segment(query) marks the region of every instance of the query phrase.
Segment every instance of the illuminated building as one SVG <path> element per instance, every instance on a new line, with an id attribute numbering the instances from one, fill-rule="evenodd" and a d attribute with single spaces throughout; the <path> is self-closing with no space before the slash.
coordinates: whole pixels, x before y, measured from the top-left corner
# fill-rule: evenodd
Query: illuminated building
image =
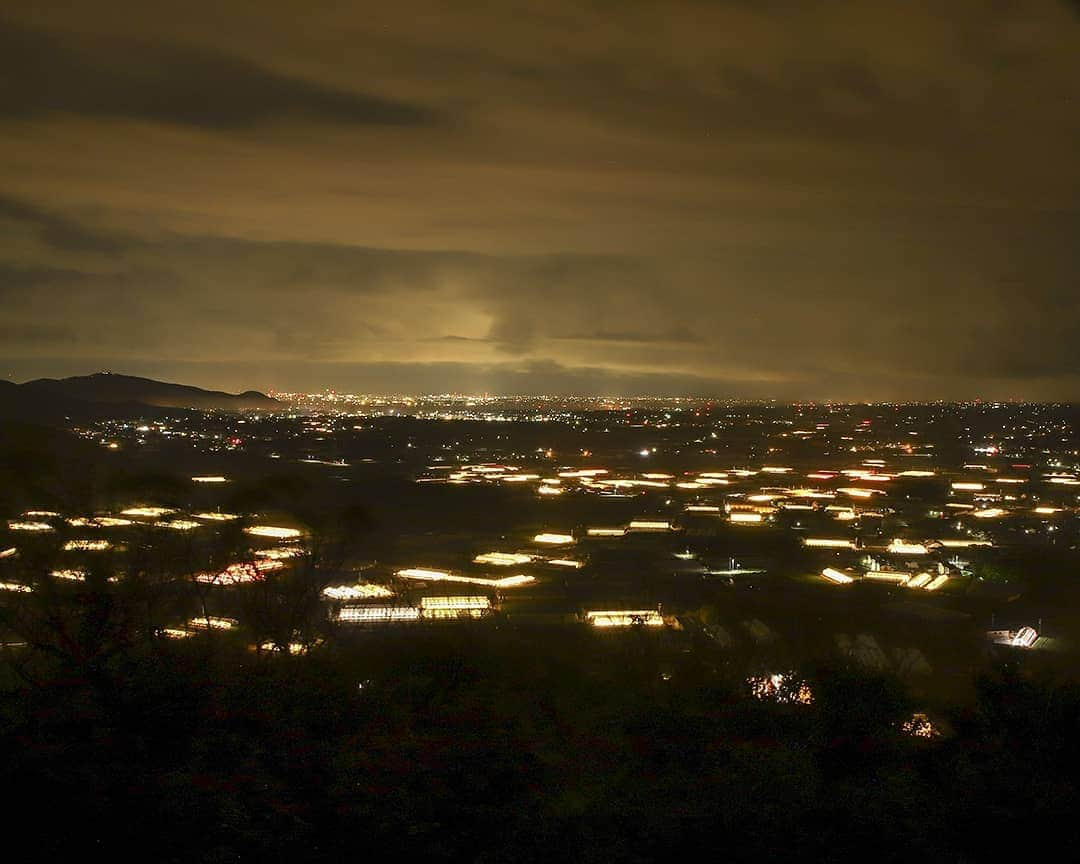
<path id="1" fill-rule="evenodd" d="M 385 586 L 371 583 L 358 583 L 353 585 L 327 586 L 322 590 L 322 595 L 325 599 L 337 601 L 363 600 L 370 599 L 385 599 L 393 596 L 393 591 Z"/>
<path id="2" fill-rule="evenodd" d="M 302 533 L 299 529 L 264 525 L 257 525 L 245 528 L 244 532 L 252 536 L 277 539 L 295 539 L 300 537 Z"/>
<path id="3" fill-rule="evenodd" d="M 50 532 L 54 530 L 50 524 L 42 522 L 32 521 L 8 521 L 8 530 L 36 533 Z"/>
<path id="4" fill-rule="evenodd" d="M 432 619 L 479 618 L 491 611 L 490 600 L 485 596 L 448 596 L 444 597 L 421 597 L 420 606 L 422 617 Z"/>
<path id="5" fill-rule="evenodd" d="M 250 583 L 265 580 L 265 573 L 281 569 L 285 566 L 282 562 L 271 559 L 264 559 L 254 562 L 242 562 L 231 564 L 224 570 L 217 573 L 207 572 L 196 574 L 194 578 L 198 582 L 226 586 Z"/>
<path id="6" fill-rule="evenodd" d="M 663 618 L 656 609 L 650 610 L 620 610 L 588 611 L 584 614 L 586 622 L 596 628 L 614 628 L 640 626 L 651 627 L 659 627 L 664 625 Z"/>
<path id="7" fill-rule="evenodd" d="M 121 511 L 121 515 L 126 516 L 144 518 L 160 518 L 176 511 L 171 508 L 148 506 L 138 506 L 129 508 Z"/>
<path id="8" fill-rule="evenodd" d="M 822 570 L 822 576 L 833 583 L 840 584 L 847 584 L 854 581 L 853 577 L 835 568 L 828 567 Z"/>
<path id="9" fill-rule="evenodd" d="M 913 576 L 905 583 L 905 587 L 915 589 L 924 587 L 931 581 L 932 577 L 930 573 L 924 571 Z"/>
<path id="10" fill-rule="evenodd" d="M 867 580 L 874 581 L 886 582 L 898 585 L 902 585 L 907 583 L 910 577 L 909 573 L 879 570 L 874 571 L 869 571 L 863 574 L 863 578 Z"/>
<path id="11" fill-rule="evenodd" d="M 940 574 L 933 579 L 929 583 L 925 585 L 924 590 L 929 591 L 937 591 L 949 580 L 949 576 L 946 574 Z"/>
<path id="12" fill-rule="evenodd" d="M 33 591 L 32 587 L 21 583 L 5 581 L 0 581 L 0 591 L 20 593 L 28 593 Z"/>
<path id="13" fill-rule="evenodd" d="M 628 531 L 649 532 L 660 532 L 673 530 L 673 526 L 669 521 L 663 520 L 632 520 L 628 525 Z"/>
<path id="14" fill-rule="evenodd" d="M 924 555 L 928 553 L 928 549 L 924 544 L 918 543 L 910 543 L 898 538 L 892 540 L 887 548 L 888 553 L 899 555 Z"/>
<path id="15" fill-rule="evenodd" d="M 534 556 L 528 554 L 520 553 L 489 552 L 478 555 L 473 559 L 474 563 L 491 565 L 496 566 L 516 566 L 531 562 Z"/>
<path id="16" fill-rule="evenodd" d="M 493 588 L 507 588 L 518 587 L 535 581 L 533 576 L 521 574 L 496 579 L 452 574 L 446 571 L 441 571 L 423 568 L 407 568 L 396 572 L 396 577 L 424 581 L 437 581 L 456 582 L 480 585 Z"/>
<path id="17" fill-rule="evenodd" d="M 109 549 L 112 545 L 106 540 L 76 539 L 67 541 L 63 547 L 64 551 L 103 551 Z"/>
<path id="18" fill-rule="evenodd" d="M 843 539 L 823 538 L 803 538 L 803 545 L 812 548 L 843 548 L 854 549 L 855 545 L 853 541 Z"/>
<path id="19" fill-rule="evenodd" d="M 234 629 L 239 625 L 235 619 L 211 616 L 205 617 L 196 617 L 189 620 L 186 625 L 187 629 L 198 630 L 229 630 Z"/>
<path id="20" fill-rule="evenodd" d="M 336 610 L 333 616 L 334 620 L 344 624 L 383 624 L 412 622 L 419 621 L 421 617 L 421 611 L 419 607 L 409 606 L 393 606 L 366 605 L 362 606 L 346 606 Z"/>
<path id="21" fill-rule="evenodd" d="M 569 545 L 574 543 L 574 537 L 568 534 L 550 533 L 543 532 L 538 534 L 533 537 L 533 542 L 540 544 L 551 545 Z"/>

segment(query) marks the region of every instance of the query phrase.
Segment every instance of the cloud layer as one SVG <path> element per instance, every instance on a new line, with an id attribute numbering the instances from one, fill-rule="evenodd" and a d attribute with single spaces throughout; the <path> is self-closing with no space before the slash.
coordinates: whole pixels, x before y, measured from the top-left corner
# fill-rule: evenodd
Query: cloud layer
<path id="1" fill-rule="evenodd" d="M 640 3 L 399 4 L 372 15 L 338 6 L 309 10 L 293 4 L 191 3 L 182 18 L 119 1 L 72 11 L 68 4 L 17 3 L 0 26 L 0 327 L 4 372 L 16 378 L 109 368 L 235 388 L 554 392 L 659 392 L 781 398 L 1075 398 L 1080 377 L 1080 161 L 1080 15 L 1062 2 L 980 4 L 646 2 Z"/>

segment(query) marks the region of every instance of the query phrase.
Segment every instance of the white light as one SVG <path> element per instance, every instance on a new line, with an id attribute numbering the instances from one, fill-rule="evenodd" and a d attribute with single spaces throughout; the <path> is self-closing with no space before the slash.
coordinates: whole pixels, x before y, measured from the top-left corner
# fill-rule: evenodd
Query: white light
<path id="1" fill-rule="evenodd" d="M 533 542 L 540 544 L 551 545 L 569 545 L 574 543 L 573 535 L 543 532 L 534 536 Z"/>
<path id="2" fill-rule="evenodd" d="M 478 555 L 473 559 L 474 563 L 491 565 L 496 566 L 518 566 L 533 561 L 533 556 L 528 554 L 518 553 L 489 552 Z"/>
<path id="3" fill-rule="evenodd" d="M 872 581 L 878 581 L 887 582 L 900 585 L 906 584 L 909 580 L 911 574 L 889 571 L 869 571 L 863 574 L 863 578 Z"/>
<path id="4" fill-rule="evenodd" d="M 211 476 L 195 476 L 190 479 L 194 482 L 201 484 L 219 484 L 229 482 L 226 477 L 218 475 L 213 475 Z"/>
<path id="5" fill-rule="evenodd" d="M 651 520 L 632 520 L 628 526 L 628 530 L 633 531 L 669 531 L 674 529 L 669 521 Z"/>
<path id="6" fill-rule="evenodd" d="M 393 591 L 382 585 L 367 583 L 360 583 L 353 585 L 328 586 L 323 589 L 322 596 L 327 600 L 343 601 L 367 599 L 385 599 L 393 596 Z"/>
<path id="7" fill-rule="evenodd" d="M 4 591 L 22 593 L 28 593 L 33 591 L 32 587 L 19 583 L 14 582 L 0 581 L 0 591 Z"/>
<path id="8" fill-rule="evenodd" d="M 244 529 L 244 532 L 252 536 L 263 537 L 278 539 L 294 539 L 300 537 L 302 532 L 297 529 L 284 527 L 261 525 L 256 525 Z"/>
<path id="9" fill-rule="evenodd" d="M 822 572 L 822 576 L 831 581 L 837 584 L 847 584 L 854 581 L 853 577 L 841 571 L 834 568 L 825 568 Z"/>
<path id="10" fill-rule="evenodd" d="M 63 546 L 64 551 L 103 551 L 110 548 L 111 544 L 106 540 L 77 539 L 67 541 Z"/>
<path id="11" fill-rule="evenodd" d="M 484 596 L 450 596 L 448 597 L 423 597 L 420 602 L 422 617 L 433 619 L 473 618 L 478 618 L 492 610 L 489 599 Z"/>
<path id="12" fill-rule="evenodd" d="M 187 623 L 187 628 L 195 630 L 230 630 L 237 627 L 238 623 L 235 619 L 211 616 L 205 617 L 197 617 L 190 619 Z"/>
<path id="13" fill-rule="evenodd" d="M 928 553 L 927 547 L 923 544 L 906 542 L 901 539 L 897 538 L 892 540 L 887 548 L 889 553 L 900 555 L 924 555 Z"/>
<path id="14" fill-rule="evenodd" d="M 803 545 L 813 548 L 855 548 L 852 541 L 843 539 L 823 538 L 803 538 Z"/>
<path id="15" fill-rule="evenodd" d="M 175 510 L 171 508 L 146 506 L 130 507 L 121 511 L 121 515 L 134 517 L 157 518 L 173 513 Z"/>
<path id="16" fill-rule="evenodd" d="M 368 605 L 364 606 L 349 606 L 340 608 L 334 615 L 336 621 L 346 624 L 387 623 L 418 621 L 421 616 L 421 608 L 409 606 L 381 606 Z"/>
<path id="17" fill-rule="evenodd" d="M 47 523 L 42 522 L 18 521 L 8 521 L 8 528 L 13 531 L 18 531 L 40 533 L 54 531 L 53 527 Z"/>
<path id="18" fill-rule="evenodd" d="M 102 516 L 104 517 L 97 517 L 94 521 L 97 526 L 102 527 L 123 527 L 133 525 L 132 520 L 118 517 Z"/>
<path id="19" fill-rule="evenodd" d="M 589 611 L 585 613 L 586 622 L 595 627 L 602 628 L 641 626 L 654 627 L 663 626 L 664 622 L 658 611 L 654 610 L 619 610 Z"/>
<path id="20" fill-rule="evenodd" d="M 533 576 L 521 574 L 496 579 L 458 575 L 447 572 L 422 568 L 407 568 L 396 572 L 397 577 L 425 581 L 440 581 L 457 582 L 481 585 L 494 588 L 506 588 L 517 587 L 535 581 Z"/>
<path id="21" fill-rule="evenodd" d="M 924 571 L 912 577 L 905 583 L 905 587 L 915 589 L 925 587 L 931 580 L 931 574 Z"/>

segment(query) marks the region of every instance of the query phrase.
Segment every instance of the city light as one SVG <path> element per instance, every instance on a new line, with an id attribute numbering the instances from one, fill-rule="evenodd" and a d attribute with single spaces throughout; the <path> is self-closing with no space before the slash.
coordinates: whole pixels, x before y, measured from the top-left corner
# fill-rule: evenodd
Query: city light
<path id="1" fill-rule="evenodd" d="M 574 537 L 568 534 L 550 533 L 538 533 L 533 538 L 533 542 L 546 545 L 570 545 L 575 542 Z"/>
<path id="2" fill-rule="evenodd" d="M 473 560 L 474 563 L 496 566 L 519 566 L 533 561 L 533 556 L 528 554 L 520 553 L 489 552 L 477 555 Z"/>
<path id="3" fill-rule="evenodd" d="M 901 555 L 924 555 L 928 554 L 928 550 L 927 546 L 921 543 L 912 543 L 898 538 L 892 540 L 887 547 L 887 551 L 892 554 Z"/>
<path id="4" fill-rule="evenodd" d="M 375 599 L 385 599 L 394 596 L 394 592 L 385 586 L 371 583 L 359 583 L 352 585 L 326 586 L 321 593 L 325 599 L 336 601 L 345 601 Z"/>
<path id="5" fill-rule="evenodd" d="M 656 609 L 647 609 L 643 610 L 623 610 L 589 611 L 585 612 L 585 621 L 593 627 L 602 628 L 617 628 L 638 626 L 653 627 L 660 627 L 664 625 L 663 618 Z"/>

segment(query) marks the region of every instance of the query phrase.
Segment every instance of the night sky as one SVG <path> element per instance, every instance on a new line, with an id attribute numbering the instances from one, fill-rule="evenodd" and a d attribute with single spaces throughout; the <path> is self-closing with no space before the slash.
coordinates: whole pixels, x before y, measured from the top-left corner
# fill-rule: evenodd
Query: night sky
<path id="1" fill-rule="evenodd" d="M 1063 0 L 879 2 L 875 0 L 788 0 L 423 3 L 146 2 L 5 0 L 0 27 L 0 374 L 13 380 L 111 370 L 227 389 L 644 394 L 795 398 L 1080 398 L 1080 5 Z"/>

